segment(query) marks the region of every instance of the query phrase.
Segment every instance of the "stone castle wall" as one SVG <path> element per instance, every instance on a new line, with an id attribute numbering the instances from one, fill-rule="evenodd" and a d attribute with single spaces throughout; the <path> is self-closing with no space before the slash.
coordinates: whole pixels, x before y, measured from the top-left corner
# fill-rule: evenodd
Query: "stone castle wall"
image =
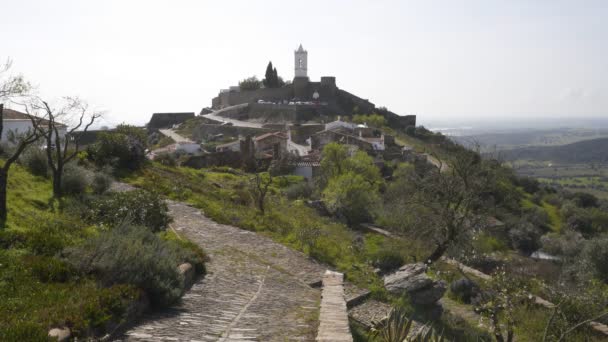
<path id="1" fill-rule="evenodd" d="M 233 92 L 228 92 L 220 93 L 217 97 L 212 100 L 212 106 L 214 109 L 218 109 L 238 104 L 254 102 L 261 99 L 268 101 L 276 101 L 293 98 L 293 91 L 291 86 L 286 86 L 281 88 L 264 88 L 256 90 Z"/>

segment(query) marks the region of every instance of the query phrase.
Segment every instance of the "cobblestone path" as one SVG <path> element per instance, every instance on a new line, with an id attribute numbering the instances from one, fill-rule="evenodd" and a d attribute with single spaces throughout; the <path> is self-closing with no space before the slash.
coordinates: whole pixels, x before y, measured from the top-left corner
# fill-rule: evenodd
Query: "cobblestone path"
<path id="1" fill-rule="evenodd" d="M 216 223 L 202 215 L 199 210 L 180 203 L 169 202 L 170 214 L 175 218 L 172 226 L 178 233 L 199 244 L 210 257 L 207 267 L 208 274 L 196 283 L 183 297 L 181 303 L 169 310 L 147 314 L 131 329 L 117 340 L 124 341 L 314 341 L 318 326 L 320 290 L 308 286 L 320 281 L 326 268 L 312 261 L 302 254 L 260 235 L 234 227 Z"/>

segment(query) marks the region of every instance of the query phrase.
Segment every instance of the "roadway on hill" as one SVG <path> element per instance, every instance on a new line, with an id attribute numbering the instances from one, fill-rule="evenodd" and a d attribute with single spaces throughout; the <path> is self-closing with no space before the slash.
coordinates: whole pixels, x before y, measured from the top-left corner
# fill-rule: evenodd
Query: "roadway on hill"
<path id="1" fill-rule="evenodd" d="M 171 138 L 177 143 L 193 143 L 193 141 L 176 133 L 173 129 L 159 129 L 159 132 L 164 135 Z"/>
<path id="2" fill-rule="evenodd" d="M 250 104 L 246 103 L 245 104 L 241 104 L 227 107 L 202 116 L 209 119 L 225 123 L 230 123 L 236 126 L 242 127 L 257 128 L 263 128 L 263 123 L 258 123 L 233 119 L 222 116 L 222 113 L 244 108 Z"/>

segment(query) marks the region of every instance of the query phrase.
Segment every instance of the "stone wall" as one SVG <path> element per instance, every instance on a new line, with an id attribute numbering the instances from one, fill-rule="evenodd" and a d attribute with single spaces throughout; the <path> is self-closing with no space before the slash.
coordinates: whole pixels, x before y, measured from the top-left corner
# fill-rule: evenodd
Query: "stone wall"
<path id="1" fill-rule="evenodd" d="M 339 106 L 348 114 L 352 113 L 353 109 L 357 106 L 357 112 L 363 114 L 370 114 L 375 111 L 376 108 L 374 104 L 365 99 L 360 98 L 346 91 L 339 89 L 337 93 L 337 101 Z"/>
<path id="2" fill-rule="evenodd" d="M 287 121 L 291 122 L 296 121 L 296 106 L 292 105 L 282 104 L 265 104 L 253 103 L 249 105 L 248 118 L 251 119 L 261 119 L 265 122 L 276 123 L 281 123 Z"/>
<path id="3" fill-rule="evenodd" d="M 219 152 L 206 154 L 199 156 L 191 156 L 180 165 L 197 169 L 215 166 L 227 166 L 235 168 L 238 168 L 242 166 L 242 156 L 240 152 L 230 151 L 223 152 Z"/>
<path id="4" fill-rule="evenodd" d="M 223 125 L 205 124 L 201 124 L 194 129 L 192 135 L 193 140 L 204 140 L 210 135 L 224 134 L 224 135 L 236 137 L 240 135 L 244 136 L 251 135 L 258 135 L 275 131 L 273 130 L 264 128 L 244 127 Z"/>
<path id="5" fill-rule="evenodd" d="M 288 85 L 281 88 L 264 88 L 256 90 L 246 91 L 220 93 L 217 97 L 212 100 L 212 105 L 214 109 L 217 109 L 244 103 L 250 103 L 259 100 L 276 101 L 293 98 L 293 91 L 292 86 Z"/>

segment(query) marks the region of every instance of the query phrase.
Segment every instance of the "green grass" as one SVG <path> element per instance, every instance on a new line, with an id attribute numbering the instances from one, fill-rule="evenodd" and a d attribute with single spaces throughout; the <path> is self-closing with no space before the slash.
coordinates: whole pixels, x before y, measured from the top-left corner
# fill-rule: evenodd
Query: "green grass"
<path id="1" fill-rule="evenodd" d="M 549 217 L 550 226 L 552 230 L 559 233 L 562 229 L 563 222 L 562 217 L 557 207 L 546 202 L 542 202 L 542 206 L 545 210 Z"/>
<path id="2" fill-rule="evenodd" d="M 105 334 L 112 324 L 119 323 L 130 305 L 141 297 L 142 291 L 130 285 L 115 285 L 104 288 L 100 287 L 94 277 L 79 273 L 61 259 L 60 254 L 66 247 L 78 245 L 100 233 L 98 227 L 87 223 L 81 219 L 82 205 L 78 199 L 68 198 L 57 201 L 52 199 L 51 180 L 33 176 L 17 164 L 10 169 L 7 195 L 8 215 L 6 228 L 0 230 L 0 341 L 46 341 L 49 328 L 68 326 L 77 338 Z M 163 238 L 204 258 L 204 252 L 197 246 L 169 231 L 160 234 Z M 205 272 L 202 265 L 196 265 L 199 273 Z"/>
<path id="3" fill-rule="evenodd" d="M 99 288 L 93 279 L 77 275 L 55 255 L 66 246 L 77 244 L 95 233 L 95 228 L 87 225 L 78 218 L 60 212 L 61 203 L 52 201 L 50 180 L 32 176 L 17 164 L 10 169 L 8 188 L 8 216 L 6 228 L 0 231 L 0 319 L 0 341 L 45 341 L 48 329 L 54 326 L 70 326 L 74 333 L 81 336 L 87 333 L 91 327 L 103 329 L 104 325 L 111 320 L 121 316 L 127 305 L 140 295 L 136 289 L 128 286 L 116 286 L 105 289 Z"/>

